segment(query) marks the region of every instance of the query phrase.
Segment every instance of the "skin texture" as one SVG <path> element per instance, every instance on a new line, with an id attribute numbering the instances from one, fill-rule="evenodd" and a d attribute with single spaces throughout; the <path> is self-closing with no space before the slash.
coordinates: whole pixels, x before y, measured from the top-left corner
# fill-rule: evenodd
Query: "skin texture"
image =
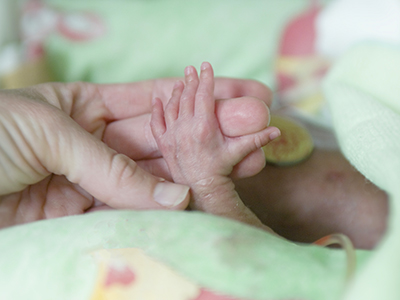
<path id="1" fill-rule="evenodd" d="M 244 205 L 236 191 L 230 175 L 233 171 L 233 167 L 249 154 L 265 145 L 270 141 L 281 134 L 276 127 L 268 127 L 258 132 L 237 137 L 231 137 L 224 134 L 221 129 L 215 112 L 214 77 L 212 68 L 209 63 L 203 63 L 201 67 L 200 79 L 194 67 L 190 66 L 185 69 L 185 84 L 179 80 L 175 85 L 170 99 L 164 110 L 160 99 L 154 98 L 151 125 L 152 131 L 159 148 L 167 164 L 174 182 L 190 186 L 191 196 L 190 208 L 234 219 L 260 227 L 264 227 L 257 217 Z"/>
<path id="2" fill-rule="evenodd" d="M 0 227 L 4 227 L 49 218 L 78 214 L 99 209 L 119 208 L 138 209 L 185 209 L 188 204 L 187 187 L 178 188 L 177 193 L 183 195 L 181 203 L 159 203 L 155 201 L 154 191 L 161 178 L 173 180 L 152 133 L 150 125 L 152 99 L 157 97 L 166 105 L 177 78 L 171 78 L 116 85 L 97 85 L 85 83 L 58 84 L 52 83 L 19 90 L 0 91 L 0 174 Z M 286 167 L 265 166 L 263 154 L 257 150 L 233 167 L 231 175 L 241 198 L 265 225 L 270 226 L 279 234 L 289 239 L 304 242 L 312 242 L 325 235 L 340 231 L 349 236 L 357 248 L 372 248 L 378 243 L 385 230 L 388 210 L 387 196 L 354 170 L 338 151 L 326 151 L 316 149 L 310 159 L 297 165 Z M 223 136 L 232 137 L 255 133 L 267 128 L 271 91 L 256 81 L 216 78 L 214 93 L 216 100 L 215 111 Z M 245 206 L 228 203 L 226 207 L 207 201 L 203 209 L 199 203 L 199 209 L 258 224 L 257 219 Z M 254 176 L 247 179 L 239 179 L 247 176 Z M 152 172 L 152 176 L 142 170 Z"/>
<path id="3" fill-rule="evenodd" d="M 0 91 L 0 179 L 0 228 L 42 219 L 78 214 L 99 209 L 115 208 L 132 209 L 186 209 L 189 200 L 188 187 L 167 182 L 158 176 L 170 177 L 150 130 L 151 99 L 157 97 L 166 103 L 176 79 L 161 79 L 128 84 L 102 85 L 83 83 L 60 84 L 56 83 L 43 84 L 24 89 Z M 227 113 L 236 110 L 237 105 L 243 110 L 243 103 L 226 100 L 217 103 L 220 127 L 230 135 L 247 133 L 265 128 L 269 113 L 270 91 L 263 85 L 254 81 L 221 78 L 216 81 L 215 97 L 222 99 L 242 97 L 248 108 L 237 115 L 238 127 Z M 253 175 L 263 168 L 262 153 L 256 150 L 236 167 L 236 177 Z M 144 144 L 138 151 L 128 151 L 135 143 Z M 246 113 L 257 117 L 252 121 Z"/>
<path id="4" fill-rule="evenodd" d="M 256 176 L 235 181 L 236 188 L 244 203 L 250 207 L 263 223 L 269 226 L 277 233 L 290 240 L 309 243 L 329 234 L 336 233 L 342 233 L 348 236 L 357 248 L 370 249 L 376 246 L 385 232 L 388 209 L 387 195 L 371 183 L 361 174 L 353 168 L 339 151 L 315 149 L 310 158 L 302 163 L 291 166 L 283 167 L 268 165 Z"/>

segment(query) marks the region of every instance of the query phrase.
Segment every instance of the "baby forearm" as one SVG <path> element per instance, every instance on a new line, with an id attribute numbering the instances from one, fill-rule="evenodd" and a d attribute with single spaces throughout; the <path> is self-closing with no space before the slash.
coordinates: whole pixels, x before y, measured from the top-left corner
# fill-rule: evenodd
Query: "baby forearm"
<path id="1" fill-rule="evenodd" d="M 192 200 L 190 207 L 195 210 L 199 210 L 216 215 L 233 219 L 261 228 L 265 229 L 265 227 L 262 223 L 249 208 L 246 207 L 243 203 L 235 189 L 234 184 L 230 178 L 225 176 L 221 177 L 215 177 L 203 180 L 191 185 Z"/>
<path id="2" fill-rule="evenodd" d="M 234 167 L 246 157 L 279 135 L 279 129 L 272 127 L 268 127 L 262 130 L 239 136 L 225 136 L 216 117 L 216 107 L 214 93 L 214 77 L 212 68 L 209 63 L 203 63 L 201 67 L 200 79 L 194 67 L 190 66 L 185 69 L 185 83 L 178 81 L 175 85 L 170 99 L 164 109 L 161 99 L 154 98 L 151 122 L 152 133 L 167 164 L 170 172 L 175 182 L 187 185 L 191 188 L 192 196 L 191 208 L 213 214 L 237 220 L 255 226 L 264 228 L 260 220 L 244 205 L 235 189 L 233 182 L 229 177 Z"/>

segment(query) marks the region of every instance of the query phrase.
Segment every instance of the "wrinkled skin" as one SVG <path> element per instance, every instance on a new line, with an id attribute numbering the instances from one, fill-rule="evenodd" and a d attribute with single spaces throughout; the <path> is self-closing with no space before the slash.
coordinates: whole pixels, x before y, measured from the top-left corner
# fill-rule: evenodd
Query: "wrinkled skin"
<path id="1" fill-rule="evenodd" d="M 157 209 L 185 209 L 188 203 L 186 186 L 175 192 L 183 194 L 183 201 L 160 204 L 154 200 L 153 191 L 160 178 L 172 179 L 151 132 L 150 125 L 151 102 L 154 97 L 159 97 L 165 105 L 171 95 L 172 88 L 177 79 L 172 78 L 117 85 L 97 85 L 85 83 L 57 84 L 44 84 L 21 90 L 0 91 L 0 172 L 0 228 L 36 220 L 83 213 L 89 211 L 108 208 Z M 338 232 L 346 233 L 358 248 L 373 248 L 385 232 L 388 209 L 387 195 L 378 189 L 353 168 L 338 151 L 327 151 L 316 149 L 309 160 L 295 166 L 285 167 L 264 166 L 263 155 L 256 151 L 234 167 L 232 175 L 239 195 L 261 221 L 288 239 L 304 242 L 311 242 L 327 234 Z M 216 101 L 216 112 L 222 132 L 227 136 L 234 137 L 258 132 L 266 127 L 271 96 L 270 89 L 255 81 L 216 78 L 215 97 L 222 100 Z M 137 167 L 135 163 L 155 175 L 151 177 Z M 261 171 L 258 175 L 249 178 L 239 179 Z"/>
<path id="2" fill-rule="evenodd" d="M 161 79 L 128 84 L 102 85 L 83 83 L 72 83 L 68 84 L 50 83 L 17 90 L 0 90 L 0 179 L 0 228 L 42 219 L 78 214 L 99 209 L 114 208 L 137 209 L 186 209 L 189 200 L 188 187 L 166 182 L 159 177 L 171 178 L 151 133 L 150 124 L 151 101 L 155 96 L 166 102 L 176 79 Z M 243 97 L 235 100 L 222 100 L 217 102 L 217 116 L 222 129 L 227 135 L 234 136 L 258 131 L 266 126 L 271 95 L 267 87 L 255 81 L 221 78 L 216 81 L 215 97 L 223 99 L 235 97 Z M 234 176 L 241 177 L 256 174 L 264 165 L 262 153 L 256 150 L 235 167 Z M 232 115 L 232 111 L 241 112 Z"/>
<path id="3" fill-rule="evenodd" d="M 160 99 L 154 100 L 151 124 L 152 131 L 161 152 L 167 164 L 174 182 L 189 186 L 192 196 L 190 208 L 227 217 L 260 227 L 265 227 L 243 203 L 236 192 L 230 175 L 234 166 L 249 154 L 265 145 L 274 138 L 278 137 L 280 133 L 276 127 L 268 127 L 258 132 L 236 137 L 230 137 L 224 134 L 220 128 L 215 111 L 214 82 L 213 70 L 209 63 L 203 63 L 199 79 L 196 69 L 190 66 L 185 69 L 185 84 L 180 81 L 175 85 L 172 95 L 164 110 Z"/>

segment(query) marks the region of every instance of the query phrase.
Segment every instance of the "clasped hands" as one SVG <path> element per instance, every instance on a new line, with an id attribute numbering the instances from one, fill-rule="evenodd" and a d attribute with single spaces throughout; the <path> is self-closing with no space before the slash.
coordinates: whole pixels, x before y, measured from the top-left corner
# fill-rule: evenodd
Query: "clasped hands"
<path id="1" fill-rule="evenodd" d="M 0 91 L 0 227 L 4 227 L 44 219 L 78 214 L 101 209 L 164 209 L 183 210 L 190 204 L 189 185 L 169 182 L 174 179 L 153 135 L 150 123 L 153 99 L 158 99 L 158 105 L 166 106 L 177 79 L 169 78 L 125 84 L 101 85 L 86 83 L 48 83 L 23 89 Z M 267 87 L 257 81 L 222 78 L 217 78 L 212 88 L 214 97 L 221 100 L 215 101 L 214 113 L 217 127 L 223 136 L 233 138 L 257 133 L 266 129 L 268 125 L 271 94 Z M 261 149 L 257 148 L 247 155 L 230 170 L 230 176 L 240 178 L 255 175 L 265 166 L 264 156 Z M 181 83 L 181 88 L 191 86 L 192 76 L 185 75 L 185 84 Z M 232 214 L 232 218 L 243 219 Z"/>

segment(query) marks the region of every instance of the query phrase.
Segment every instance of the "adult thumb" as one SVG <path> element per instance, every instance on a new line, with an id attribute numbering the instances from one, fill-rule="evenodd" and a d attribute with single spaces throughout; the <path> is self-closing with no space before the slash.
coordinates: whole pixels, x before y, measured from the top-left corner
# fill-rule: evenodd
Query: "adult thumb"
<path id="1" fill-rule="evenodd" d="M 80 186 L 94 197 L 112 208 L 127 209 L 185 209 L 189 202 L 189 187 L 169 182 L 161 178 L 152 175 L 141 168 L 132 160 L 126 156 L 118 153 L 94 136 L 86 131 L 71 119 L 67 119 L 64 125 L 53 138 L 54 139 L 48 147 L 56 150 L 42 158 L 48 170 L 53 173 L 66 176 L 68 180 Z M 38 151 L 43 154 L 47 151 Z"/>
<path id="2" fill-rule="evenodd" d="M 133 161 L 126 156 L 118 153 L 110 148 L 97 137 L 88 132 L 63 110 L 71 111 L 72 103 L 65 102 L 61 104 L 54 99 L 54 95 L 50 93 L 47 98 L 52 99 L 53 105 L 33 89 L 2 91 L 0 105 L 0 136 L 1 140 L 0 153 L 0 195 L 8 194 L 21 191 L 28 186 L 39 182 L 52 173 L 66 176 L 69 181 L 80 186 L 95 198 L 113 208 L 138 209 L 184 209 L 188 205 L 189 197 L 189 187 L 165 181 L 146 172 Z M 96 115 L 95 109 L 91 118 L 92 128 L 101 128 L 103 124 Z"/>

